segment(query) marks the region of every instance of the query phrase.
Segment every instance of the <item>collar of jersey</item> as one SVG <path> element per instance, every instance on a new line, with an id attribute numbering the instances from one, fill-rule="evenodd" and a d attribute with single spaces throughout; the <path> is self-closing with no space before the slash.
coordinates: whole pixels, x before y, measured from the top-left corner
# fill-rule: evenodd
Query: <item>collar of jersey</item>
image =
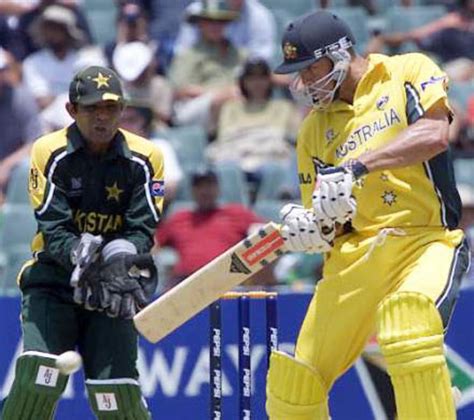
<path id="1" fill-rule="evenodd" d="M 111 150 L 104 156 L 108 159 L 114 158 L 118 156 L 122 156 L 126 158 L 131 158 L 132 156 L 131 152 L 125 140 L 125 137 L 121 131 L 119 130 L 114 138 Z M 84 148 L 85 144 L 83 137 L 75 123 L 74 123 L 68 127 L 67 132 L 67 136 L 68 140 L 67 145 L 67 152 L 72 153 L 80 149 Z"/>
<path id="2" fill-rule="evenodd" d="M 369 75 L 376 74 L 380 78 L 386 76 L 391 77 L 391 72 L 387 66 L 386 61 L 388 57 L 382 54 L 370 54 L 368 57 L 368 68 L 367 70 L 360 80 L 357 86 L 355 96 L 357 96 L 358 92 L 358 88 Z M 331 104 L 327 111 L 329 112 L 348 111 L 353 111 L 353 105 L 340 100 L 337 100 Z"/>

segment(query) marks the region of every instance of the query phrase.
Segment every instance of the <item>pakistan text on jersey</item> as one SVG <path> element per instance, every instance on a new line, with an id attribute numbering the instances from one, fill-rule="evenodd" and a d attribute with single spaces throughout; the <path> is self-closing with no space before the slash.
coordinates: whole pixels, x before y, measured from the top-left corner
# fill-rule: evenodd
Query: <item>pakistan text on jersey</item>
<path id="1" fill-rule="evenodd" d="M 352 132 L 346 142 L 339 146 L 336 150 L 336 157 L 339 159 L 344 158 L 348 153 L 357 149 L 375 136 L 379 132 L 383 131 L 397 123 L 401 124 L 401 118 L 393 108 L 382 113 L 384 115 L 371 123 L 362 125 Z"/>
<path id="2" fill-rule="evenodd" d="M 84 212 L 78 209 L 74 214 L 74 222 L 79 231 L 82 232 L 97 233 L 95 234 L 104 233 L 117 232 L 123 227 L 123 219 L 122 215 L 114 214 L 106 214 L 94 212 Z"/>

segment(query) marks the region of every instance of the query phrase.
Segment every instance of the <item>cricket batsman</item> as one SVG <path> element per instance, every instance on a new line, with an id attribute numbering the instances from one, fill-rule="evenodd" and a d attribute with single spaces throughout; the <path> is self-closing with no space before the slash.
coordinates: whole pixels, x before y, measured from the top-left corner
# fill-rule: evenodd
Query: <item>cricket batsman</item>
<path id="1" fill-rule="evenodd" d="M 88 396 L 92 410 L 98 419 L 134 420 L 149 420 L 150 414 L 140 391 L 136 366 L 137 352 L 137 335 L 131 319 L 135 313 L 145 306 L 156 288 L 157 280 L 156 268 L 149 253 L 156 225 L 160 217 L 164 192 L 163 175 L 163 158 L 160 150 L 149 141 L 119 128 L 120 117 L 125 105 L 120 81 L 116 73 L 105 67 L 92 66 L 79 71 L 70 83 L 68 111 L 74 121 L 70 126 L 42 137 L 35 142 L 32 150 L 29 183 L 29 195 L 38 226 L 37 232 L 32 241 L 33 259 L 24 264 L 18 276 L 19 286 L 22 292 L 22 324 L 24 349 L 16 363 L 15 379 L 0 416 L 4 420 L 48 420 L 53 419 L 56 405 L 67 383 L 69 370 L 63 370 L 64 360 L 58 356 L 76 350 L 82 356 Z"/>
<path id="2" fill-rule="evenodd" d="M 445 73 L 425 55 L 417 53 L 390 56 L 374 54 L 364 59 L 354 51 L 355 39 L 348 25 L 334 14 L 319 10 L 296 19 L 287 26 L 282 42 L 284 61 L 274 72 L 282 74 L 295 73 L 291 88 L 294 96 L 313 108 L 302 124 L 297 143 L 298 167 L 303 206 L 288 204 L 281 211 L 283 222 L 282 234 L 289 250 L 297 252 L 325 252 L 325 262 L 322 280 L 318 283 L 298 337 L 294 356 L 273 351 L 267 381 L 267 412 L 272 420 L 329 419 L 328 396 L 335 381 L 348 370 L 361 353 L 371 333 L 375 331 L 394 387 L 398 419 L 452 419 L 456 417 L 450 379 L 443 348 L 444 337 L 458 293 L 461 279 L 469 264 L 469 250 L 463 233 L 458 227 L 461 205 L 455 182 L 448 146 L 448 130 L 452 115 L 447 96 L 448 79 Z"/>

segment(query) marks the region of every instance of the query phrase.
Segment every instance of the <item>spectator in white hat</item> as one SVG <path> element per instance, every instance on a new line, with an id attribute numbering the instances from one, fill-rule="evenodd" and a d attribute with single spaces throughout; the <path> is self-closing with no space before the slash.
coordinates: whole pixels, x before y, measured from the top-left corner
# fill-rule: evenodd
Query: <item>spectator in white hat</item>
<path id="1" fill-rule="evenodd" d="M 156 74 L 156 68 L 155 51 L 150 45 L 139 41 L 136 41 L 117 45 L 114 51 L 112 60 L 113 66 L 124 82 L 125 93 L 127 98 L 135 102 L 144 102 L 152 104 L 152 108 L 154 116 L 155 128 L 162 128 L 170 123 L 173 100 L 173 91 L 170 83 L 162 76 Z"/>
<path id="2" fill-rule="evenodd" d="M 46 8 L 54 4 L 60 5 L 69 8 L 74 14 L 77 21 L 77 25 L 83 32 L 88 43 L 92 43 L 92 35 L 85 15 L 81 4 L 83 0 L 0 0 L 0 16 L 6 24 L 7 33 L 0 33 L 0 42 L 3 47 L 12 52 L 17 60 L 22 61 L 27 56 L 41 48 L 33 34 L 31 34 L 30 27 Z"/>
<path id="3" fill-rule="evenodd" d="M 23 63 L 24 79 L 26 84 L 35 97 L 40 109 L 44 109 L 53 102 L 56 96 L 68 91 L 69 83 L 74 74 L 74 68 L 78 55 L 78 50 L 87 42 L 83 31 L 79 29 L 74 12 L 68 8 L 60 5 L 53 5 L 46 8 L 33 24 L 31 31 L 40 42 L 43 48 L 27 57 Z"/>
<path id="4" fill-rule="evenodd" d="M 69 92 L 67 91 L 56 96 L 52 102 L 45 108 L 41 112 L 41 120 L 44 127 L 47 132 L 58 130 L 63 127 L 73 123 L 73 120 L 66 109 L 66 103 L 69 102 Z M 87 67 L 92 66 L 106 66 L 107 64 L 105 57 L 100 47 L 96 46 L 88 46 L 80 49 L 77 53 L 77 57 L 74 63 L 73 70 L 74 74 Z"/>
<path id="5" fill-rule="evenodd" d="M 118 6 L 116 29 L 116 35 L 115 39 L 106 44 L 104 48 L 104 52 L 111 67 L 113 64 L 113 53 L 118 44 L 124 44 L 136 41 L 143 42 L 154 46 L 155 42 L 150 39 L 148 26 L 149 22 L 147 15 L 139 2 L 132 0 L 126 0 Z"/>

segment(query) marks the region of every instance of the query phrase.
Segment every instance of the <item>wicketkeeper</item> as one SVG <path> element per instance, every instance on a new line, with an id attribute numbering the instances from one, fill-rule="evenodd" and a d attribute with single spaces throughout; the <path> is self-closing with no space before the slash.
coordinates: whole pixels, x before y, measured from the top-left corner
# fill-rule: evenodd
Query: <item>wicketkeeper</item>
<path id="1" fill-rule="evenodd" d="M 67 110 L 76 123 L 40 138 L 34 143 L 31 159 L 29 194 L 39 228 L 32 242 L 33 258 L 22 267 L 18 279 L 22 294 L 22 319 L 24 350 L 17 361 L 15 378 L 11 391 L 3 405 L 2 420 L 45 420 L 53 417 L 57 402 L 65 388 L 68 377 L 59 371 L 55 363 L 58 354 L 76 349 L 82 356 L 90 405 L 98 419 L 150 419 L 150 414 L 140 390 L 136 366 L 137 350 L 137 336 L 130 318 L 147 304 L 157 286 L 157 271 L 149 253 L 155 228 L 160 216 L 164 192 L 163 175 L 163 159 L 161 153 L 150 141 L 118 128 L 124 104 L 121 84 L 116 74 L 108 68 L 92 66 L 80 71 L 71 82 Z"/>
<path id="2" fill-rule="evenodd" d="M 288 204 L 281 211 L 284 222 L 282 233 L 290 251 L 325 252 L 323 279 L 318 283 L 297 340 L 295 357 L 277 351 L 272 354 L 267 384 L 267 411 L 272 420 L 329 419 L 328 396 L 334 382 L 358 359 L 371 333 L 375 331 L 391 377 L 396 397 L 398 419 L 454 419 L 456 414 L 443 346 L 445 332 L 454 307 L 461 279 L 469 264 L 469 250 L 463 232 L 458 229 L 461 206 L 448 149 L 448 130 L 452 115 L 447 97 L 447 75 L 426 56 L 416 53 L 393 56 L 374 54 L 364 59 L 354 49 L 355 39 L 347 24 L 334 14 L 324 11 L 317 11 L 296 19 L 287 26 L 282 42 L 284 62 L 276 69 L 276 73 L 296 73 L 291 86 L 294 95 L 313 109 L 303 122 L 297 143 L 297 153 L 303 206 Z"/>

